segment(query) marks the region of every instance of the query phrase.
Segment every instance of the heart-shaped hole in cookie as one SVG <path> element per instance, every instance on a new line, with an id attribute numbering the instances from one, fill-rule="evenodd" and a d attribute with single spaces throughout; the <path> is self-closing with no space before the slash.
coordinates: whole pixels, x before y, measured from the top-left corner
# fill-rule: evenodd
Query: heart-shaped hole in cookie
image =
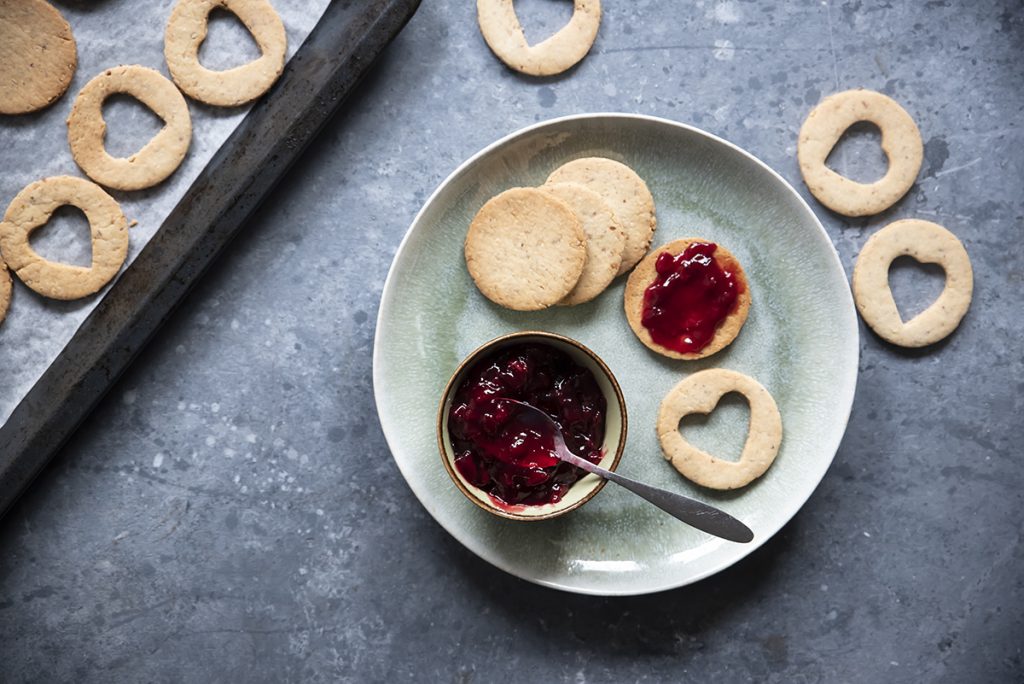
<path id="1" fill-rule="evenodd" d="M 749 403 L 743 395 L 737 392 L 729 392 L 722 396 L 715 408 L 709 413 L 691 413 L 682 417 L 679 424 L 680 433 L 687 442 L 699 449 L 723 461 L 738 462 L 749 432 L 750 412 Z"/>
<path id="2" fill-rule="evenodd" d="M 537 44 L 548 38 L 560 29 L 568 24 L 574 14 L 574 8 L 572 0 L 514 0 L 513 4 L 514 10 L 519 21 L 528 44 L 532 46 Z"/>
<path id="3" fill-rule="evenodd" d="M 955 330 L 967 312 L 973 291 L 973 270 L 965 248 L 955 235 L 940 225 L 918 219 L 903 219 L 888 225 L 871 236 L 857 257 L 851 281 L 856 306 L 865 322 L 881 337 L 891 343 L 910 348 L 924 347 L 943 339 Z M 941 267 L 945 276 L 941 293 L 931 301 L 925 309 L 908 320 L 898 308 L 890 282 L 891 266 L 902 257 L 909 257 L 922 264 L 935 264 Z M 911 273 L 896 273 L 897 280 Z M 914 269 L 925 270 L 930 267 L 914 265 Z M 925 300 L 925 291 L 918 296 Z"/>
<path id="4" fill-rule="evenodd" d="M 116 158 L 127 158 L 139 151 L 156 136 L 165 125 L 165 121 L 151 109 L 132 96 L 121 93 L 113 93 L 105 99 L 102 105 L 102 117 L 106 125 L 104 146 L 108 154 Z"/>
<path id="5" fill-rule="evenodd" d="M 33 250 L 43 258 L 55 262 L 75 266 L 90 267 L 92 263 L 91 228 L 85 215 L 78 207 L 65 205 L 58 208 L 52 215 L 46 224 L 35 230 L 29 235 L 29 243 Z"/>
<path id="6" fill-rule="evenodd" d="M 922 263 L 909 256 L 902 256 L 894 259 L 889 269 L 889 284 L 902 321 L 908 322 L 928 308 L 942 293 L 946 280 L 946 273 L 940 265 L 932 263 Z"/>
<path id="7" fill-rule="evenodd" d="M 859 121 L 850 126 L 843 134 L 829 153 L 825 163 L 827 167 L 845 177 L 860 183 L 873 183 L 883 178 L 888 170 L 889 161 L 881 145 L 881 132 L 876 124 L 866 121 Z"/>
<path id="8" fill-rule="evenodd" d="M 697 484 L 714 489 L 725 490 L 743 487 L 762 475 L 773 462 L 778 452 L 782 437 L 781 417 L 774 400 L 765 387 L 749 376 L 727 369 L 713 368 L 697 372 L 681 380 L 663 399 L 658 414 L 657 431 L 663 454 L 681 474 Z M 717 453 L 701 449 L 684 437 L 680 429 L 686 418 L 695 414 L 713 416 L 719 410 L 727 417 L 732 412 L 732 420 L 723 421 L 716 437 L 722 439 L 727 431 L 741 435 L 744 440 L 740 458 L 736 460 L 721 458 L 718 454 L 728 452 L 719 444 Z M 749 406 L 749 424 L 746 431 L 740 430 L 739 406 L 731 399 L 723 400 L 726 396 L 739 393 Z"/>
<path id="9" fill-rule="evenodd" d="M 543 0 L 547 6 L 541 6 L 542 0 L 530 0 L 527 7 L 520 1 L 518 11 L 512 0 L 477 0 L 478 23 L 482 34 L 489 47 L 507 66 L 519 72 L 535 76 L 549 76 L 561 73 L 579 62 L 589 51 L 596 37 L 601 19 L 600 0 L 573 0 L 571 18 L 552 32 L 552 27 L 559 22 L 552 12 L 566 0 Z M 530 17 L 530 21 L 544 29 L 545 37 L 538 41 L 529 41 L 519 18 L 521 14 Z M 539 31 L 531 30 L 531 34 Z"/>
<path id="10" fill-rule="evenodd" d="M 234 13 L 223 8 L 215 7 L 208 16 L 208 34 L 200 45 L 198 54 L 200 63 L 206 68 L 215 71 L 223 71 L 244 65 L 258 59 L 262 53 L 252 35 Z"/>

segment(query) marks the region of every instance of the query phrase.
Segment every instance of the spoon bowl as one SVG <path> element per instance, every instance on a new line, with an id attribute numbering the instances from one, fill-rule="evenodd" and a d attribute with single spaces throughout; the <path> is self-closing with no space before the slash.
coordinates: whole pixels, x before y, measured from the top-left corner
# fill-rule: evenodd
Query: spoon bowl
<path id="1" fill-rule="evenodd" d="M 566 445 L 559 425 L 544 411 L 521 401 L 505 399 L 519 408 L 510 421 L 512 430 L 533 432 L 538 435 L 551 435 L 553 439 L 552 454 L 561 460 L 593 474 L 620 485 L 683 522 L 710 534 L 733 542 L 747 543 L 753 540 L 754 534 L 745 524 L 723 511 L 695 499 L 646 484 L 605 469 L 572 453 Z"/>

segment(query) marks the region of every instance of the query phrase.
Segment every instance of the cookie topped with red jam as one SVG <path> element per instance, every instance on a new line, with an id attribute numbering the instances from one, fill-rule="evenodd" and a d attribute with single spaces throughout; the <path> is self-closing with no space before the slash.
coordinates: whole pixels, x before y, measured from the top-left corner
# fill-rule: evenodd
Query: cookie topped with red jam
<path id="1" fill-rule="evenodd" d="M 724 348 L 734 340 L 747 317 L 750 305 L 749 287 L 743 270 L 736 258 L 725 248 L 713 242 L 699 238 L 683 238 L 669 243 L 651 252 L 633 271 L 626 286 L 624 306 L 629 324 L 639 339 L 654 352 L 673 358 L 690 360 L 707 357 Z"/>

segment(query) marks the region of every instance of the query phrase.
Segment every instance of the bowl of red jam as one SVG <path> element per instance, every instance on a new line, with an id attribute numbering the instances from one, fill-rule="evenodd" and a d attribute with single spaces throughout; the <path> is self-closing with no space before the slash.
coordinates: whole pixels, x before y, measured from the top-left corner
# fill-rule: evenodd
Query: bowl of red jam
<path id="1" fill-rule="evenodd" d="M 520 401 L 546 412 L 559 427 L 567 447 L 578 456 L 612 471 L 618 466 L 627 435 L 627 414 L 623 394 L 610 369 L 595 353 L 574 339 L 546 332 L 526 331 L 495 338 L 473 351 L 455 370 L 444 391 L 438 412 L 437 437 L 443 465 L 457 487 L 473 503 L 495 515 L 516 520 L 542 520 L 562 515 L 585 504 L 604 486 L 605 480 L 559 460 L 552 452 L 554 436 L 534 427 L 528 429 L 516 418 Z"/>

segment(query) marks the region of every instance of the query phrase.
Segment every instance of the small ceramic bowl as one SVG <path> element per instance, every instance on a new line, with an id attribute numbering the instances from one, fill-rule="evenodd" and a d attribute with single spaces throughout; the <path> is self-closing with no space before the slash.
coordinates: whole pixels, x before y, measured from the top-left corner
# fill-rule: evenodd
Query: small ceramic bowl
<path id="1" fill-rule="evenodd" d="M 508 519 L 530 521 L 549 519 L 562 515 L 582 506 L 600 491 L 607 481 L 593 474 L 587 474 L 573 485 L 558 503 L 537 505 L 507 505 L 498 503 L 486 492 L 468 482 L 456 468 L 448 430 L 448 417 L 453 395 L 469 371 L 480 358 L 502 348 L 515 344 L 537 342 L 549 345 L 568 354 L 574 361 L 592 372 L 606 401 L 605 434 L 603 444 L 604 456 L 598 465 L 614 471 L 619 462 L 625 445 L 627 432 L 627 410 L 621 389 L 610 369 L 593 351 L 574 339 L 543 331 L 524 331 L 498 337 L 479 347 L 463 360 L 450 378 L 443 393 L 437 417 L 437 440 L 443 464 L 455 484 L 470 501 L 492 514 Z"/>

